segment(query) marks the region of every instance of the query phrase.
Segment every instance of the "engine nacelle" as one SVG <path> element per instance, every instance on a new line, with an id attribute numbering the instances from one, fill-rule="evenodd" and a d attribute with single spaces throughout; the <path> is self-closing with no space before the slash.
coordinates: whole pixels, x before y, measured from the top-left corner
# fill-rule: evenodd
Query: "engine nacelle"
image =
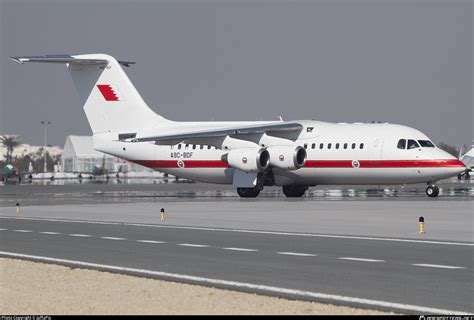
<path id="1" fill-rule="evenodd" d="M 306 151 L 303 147 L 299 146 L 274 146 L 266 148 L 270 155 L 270 166 L 278 168 L 288 170 L 295 170 L 303 167 L 306 161 L 307 155 Z"/>
<path id="2" fill-rule="evenodd" d="M 269 162 L 270 158 L 269 153 L 266 149 L 262 148 L 237 148 L 230 151 L 222 156 L 222 161 L 226 162 L 233 168 L 241 170 L 245 172 L 259 172 L 264 170 L 269 167 Z"/>

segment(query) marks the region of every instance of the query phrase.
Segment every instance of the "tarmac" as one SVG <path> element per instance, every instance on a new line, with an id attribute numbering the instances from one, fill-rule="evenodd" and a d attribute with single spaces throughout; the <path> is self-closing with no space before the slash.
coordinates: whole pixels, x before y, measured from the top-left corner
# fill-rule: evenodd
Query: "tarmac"
<path id="1" fill-rule="evenodd" d="M 265 294 L 294 299 L 299 299 L 407 313 L 473 313 L 474 268 L 473 207 L 470 183 L 452 186 L 440 186 L 445 190 L 462 190 L 451 195 L 446 191 L 435 199 L 427 198 L 420 187 L 406 190 L 374 187 L 370 196 L 350 196 L 350 187 L 326 187 L 324 200 L 313 195 L 300 199 L 284 199 L 275 188 L 257 199 L 238 199 L 231 188 L 219 189 L 202 184 L 129 186 L 100 185 L 58 186 L 4 186 L 0 192 L 0 256 L 19 258 L 116 272 Z M 420 216 L 424 216 L 426 233 L 418 234 Z M 165 222 L 160 219 L 160 208 L 165 208 Z M 21 213 L 16 214 L 15 202 L 20 202 Z"/>

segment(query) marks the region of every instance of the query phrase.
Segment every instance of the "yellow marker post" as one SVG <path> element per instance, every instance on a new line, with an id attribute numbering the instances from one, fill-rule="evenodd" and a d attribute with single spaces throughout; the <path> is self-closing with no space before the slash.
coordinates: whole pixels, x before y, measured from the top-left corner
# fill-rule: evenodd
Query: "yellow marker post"
<path id="1" fill-rule="evenodd" d="M 19 203 L 16 203 L 16 213 L 19 214 L 21 212 L 20 205 Z"/>
<path id="2" fill-rule="evenodd" d="M 424 217 L 420 216 L 422 217 L 419 217 L 419 234 L 421 234 L 425 233 Z"/>
<path id="3" fill-rule="evenodd" d="M 160 220 L 163 221 L 165 221 L 166 220 L 165 216 L 165 212 L 164 208 L 161 208 L 160 216 Z"/>

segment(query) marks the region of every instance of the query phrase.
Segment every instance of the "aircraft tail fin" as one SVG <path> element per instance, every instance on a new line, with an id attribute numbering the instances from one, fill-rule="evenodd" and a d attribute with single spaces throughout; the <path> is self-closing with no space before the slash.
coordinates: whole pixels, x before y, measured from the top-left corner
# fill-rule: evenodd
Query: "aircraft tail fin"
<path id="1" fill-rule="evenodd" d="M 157 114 L 148 107 L 120 65 L 129 66 L 135 62 L 118 61 L 110 55 L 100 54 L 87 54 L 85 55 L 55 55 L 20 57 L 11 57 L 13 61 L 21 64 L 27 62 L 60 63 L 66 63 L 78 92 L 91 128 L 94 134 L 109 132 L 121 133 L 128 132 L 135 132 L 139 129 L 153 126 L 160 122 L 169 122 L 164 118 Z"/>

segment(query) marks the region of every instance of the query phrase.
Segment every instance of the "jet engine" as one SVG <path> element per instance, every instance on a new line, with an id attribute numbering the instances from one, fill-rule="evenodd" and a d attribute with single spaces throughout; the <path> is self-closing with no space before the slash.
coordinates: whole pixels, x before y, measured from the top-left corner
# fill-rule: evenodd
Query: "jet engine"
<path id="1" fill-rule="evenodd" d="M 303 167 L 306 161 L 307 155 L 306 151 L 303 147 L 299 146 L 274 146 L 266 148 L 270 155 L 270 166 L 278 168 L 288 170 L 295 170 Z"/>
<path id="2" fill-rule="evenodd" d="M 226 162 L 233 168 L 241 170 L 245 172 L 260 172 L 268 168 L 270 159 L 269 153 L 266 149 L 262 148 L 237 148 L 230 151 L 222 156 L 222 161 Z"/>

